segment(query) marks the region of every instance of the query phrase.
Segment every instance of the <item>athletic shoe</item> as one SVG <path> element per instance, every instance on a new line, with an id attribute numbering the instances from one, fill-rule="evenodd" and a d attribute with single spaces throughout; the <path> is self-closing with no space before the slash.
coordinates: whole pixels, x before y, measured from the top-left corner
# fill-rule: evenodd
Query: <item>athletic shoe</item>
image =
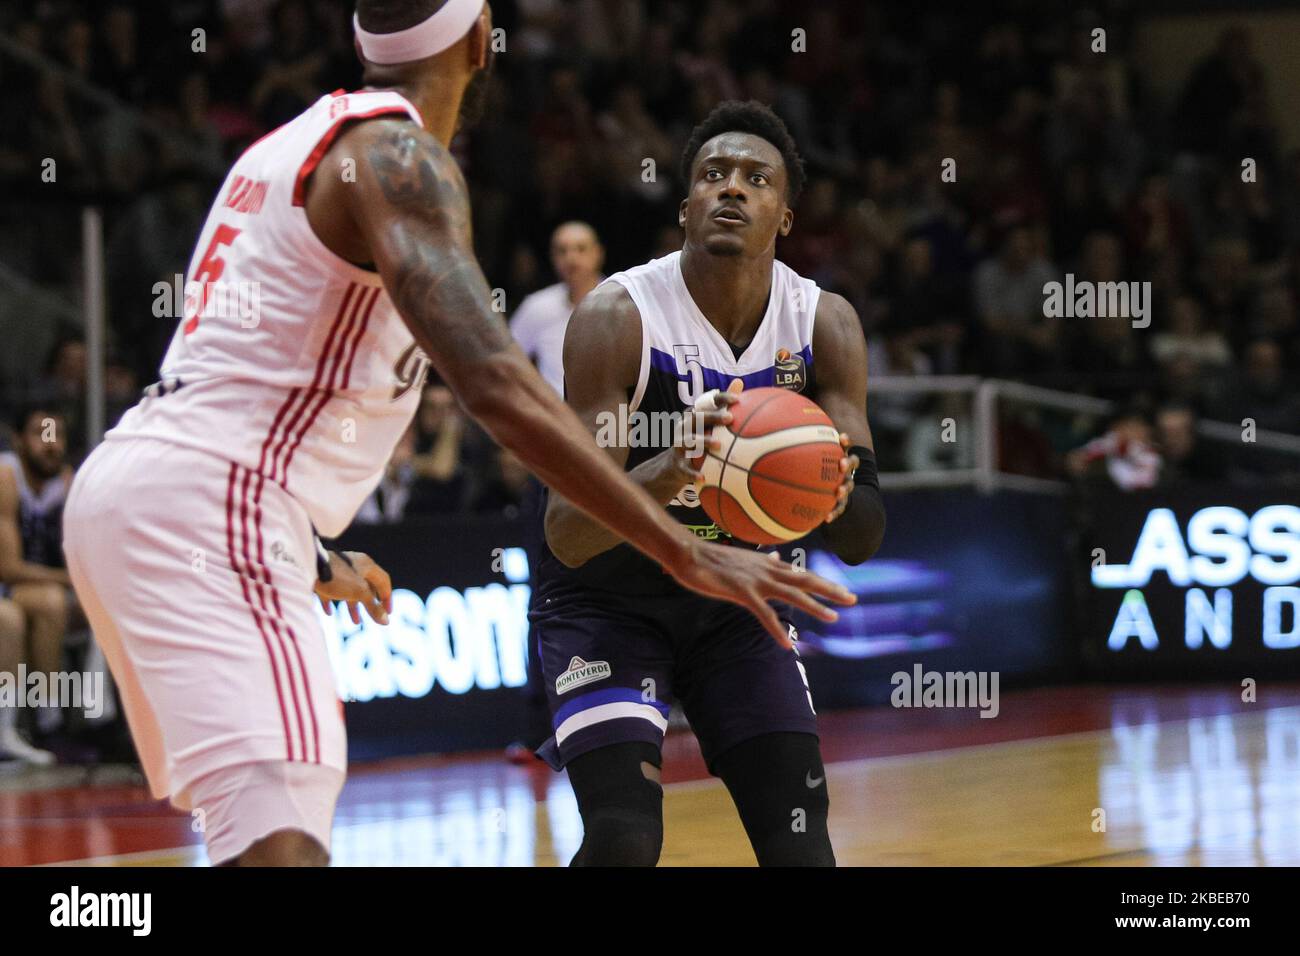
<path id="1" fill-rule="evenodd" d="M 0 732 L 0 760 L 7 757 L 37 766 L 52 766 L 56 761 L 55 755 L 49 751 L 38 749 L 29 743 L 14 729 L 7 729 Z"/>

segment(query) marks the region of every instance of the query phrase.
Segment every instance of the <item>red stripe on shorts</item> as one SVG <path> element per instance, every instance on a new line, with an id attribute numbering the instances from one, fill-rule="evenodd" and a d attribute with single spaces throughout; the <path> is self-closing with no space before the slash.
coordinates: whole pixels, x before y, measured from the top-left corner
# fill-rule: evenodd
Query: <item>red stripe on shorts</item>
<path id="1" fill-rule="evenodd" d="M 242 534 L 242 550 L 245 567 L 249 570 L 262 612 L 269 622 L 276 642 L 284 659 L 285 672 L 288 682 L 295 721 L 299 735 L 301 757 L 292 759 L 308 760 L 305 741 L 306 727 L 302 713 L 292 659 L 286 646 L 286 640 L 275 617 L 270 610 L 258 567 L 254 564 L 250 555 L 251 537 L 248 530 L 249 514 L 249 490 L 251 473 L 247 468 L 241 470 L 243 474 L 240 494 L 240 527 Z"/>
<path id="2" fill-rule="evenodd" d="M 226 530 L 228 555 L 232 568 L 240 581 L 245 602 L 248 606 L 260 633 L 270 662 L 286 743 L 286 760 L 294 760 L 292 737 L 280 681 L 278 664 L 267 633 L 249 593 L 247 578 L 239 566 L 234 539 L 234 522 L 233 518 L 234 498 L 237 473 L 237 465 L 231 462 L 226 499 Z"/>

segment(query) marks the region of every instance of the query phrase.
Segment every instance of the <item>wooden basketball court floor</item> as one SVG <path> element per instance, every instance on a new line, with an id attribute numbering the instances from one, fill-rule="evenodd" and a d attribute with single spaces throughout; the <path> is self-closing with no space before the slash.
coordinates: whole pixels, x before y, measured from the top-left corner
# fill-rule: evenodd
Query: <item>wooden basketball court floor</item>
<path id="1" fill-rule="evenodd" d="M 997 718 L 979 718 L 977 711 L 878 708 L 822 715 L 823 743 L 832 804 L 831 832 L 841 865 L 1300 865 L 1300 684 L 1260 685 L 1257 703 L 1243 703 L 1235 685 L 1162 686 L 1076 686 L 1003 693 Z M 567 863 L 581 840 L 581 823 L 566 779 L 542 766 L 514 767 L 495 754 L 396 760 L 353 767 L 335 819 L 334 865 L 548 866 Z M 125 770 L 58 768 L 0 773 L 0 864 L 204 865 L 207 857 L 188 816 L 168 810 Z M 690 733 L 674 733 L 665 745 L 665 865 L 753 865 L 753 858 L 724 787 L 706 773 Z"/>

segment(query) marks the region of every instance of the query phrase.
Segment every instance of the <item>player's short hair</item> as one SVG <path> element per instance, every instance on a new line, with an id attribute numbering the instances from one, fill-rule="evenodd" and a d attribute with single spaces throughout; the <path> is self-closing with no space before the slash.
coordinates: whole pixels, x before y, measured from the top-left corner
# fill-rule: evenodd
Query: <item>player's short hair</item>
<path id="1" fill-rule="evenodd" d="M 767 141 L 781 153 L 787 176 L 787 203 L 793 205 L 802 191 L 806 178 L 804 165 L 796 144 L 784 122 L 770 107 L 756 100 L 747 101 L 729 100 L 719 104 L 692 132 L 681 156 L 681 174 L 685 182 L 690 183 L 692 166 L 702 146 L 716 136 L 731 132 L 744 133 L 757 136 Z"/>
<path id="2" fill-rule="evenodd" d="M 368 32 L 381 34 L 397 32 L 423 22 L 444 5 L 445 0 L 357 0 L 356 13 L 361 27 Z"/>

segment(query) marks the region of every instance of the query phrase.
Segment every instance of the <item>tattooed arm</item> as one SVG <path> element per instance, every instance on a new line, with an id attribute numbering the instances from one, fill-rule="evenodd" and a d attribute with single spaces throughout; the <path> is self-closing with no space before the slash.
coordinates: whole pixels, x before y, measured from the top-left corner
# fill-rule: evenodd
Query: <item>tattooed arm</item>
<path id="1" fill-rule="evenodd" d="M 651 557 L 688 588 L 750 608 L 781 643 L 788 639 L 767 600 L 788 601 L 827 621 L 835 616 L 810 595 L 851 604 L 851 594 L 838 586 L 780 563 L 701 542 L 675 522 L 595 444 L 586 428 L 544 380 L 512 340 L 503 317 L 490 309 L 490 291 L 473 253 L 467 187 L 454 159 L 432 135 L 408 121 L 379 118 L 350 127 L 328 152 L 308 188 L 308 220 L 326 245 L 352 262 L 374 263 L 394 304 L 439 373 L 473 418 L 554 490 Z M 345 160 L 355 156 L 355 183 L 338 174 Z"/>

